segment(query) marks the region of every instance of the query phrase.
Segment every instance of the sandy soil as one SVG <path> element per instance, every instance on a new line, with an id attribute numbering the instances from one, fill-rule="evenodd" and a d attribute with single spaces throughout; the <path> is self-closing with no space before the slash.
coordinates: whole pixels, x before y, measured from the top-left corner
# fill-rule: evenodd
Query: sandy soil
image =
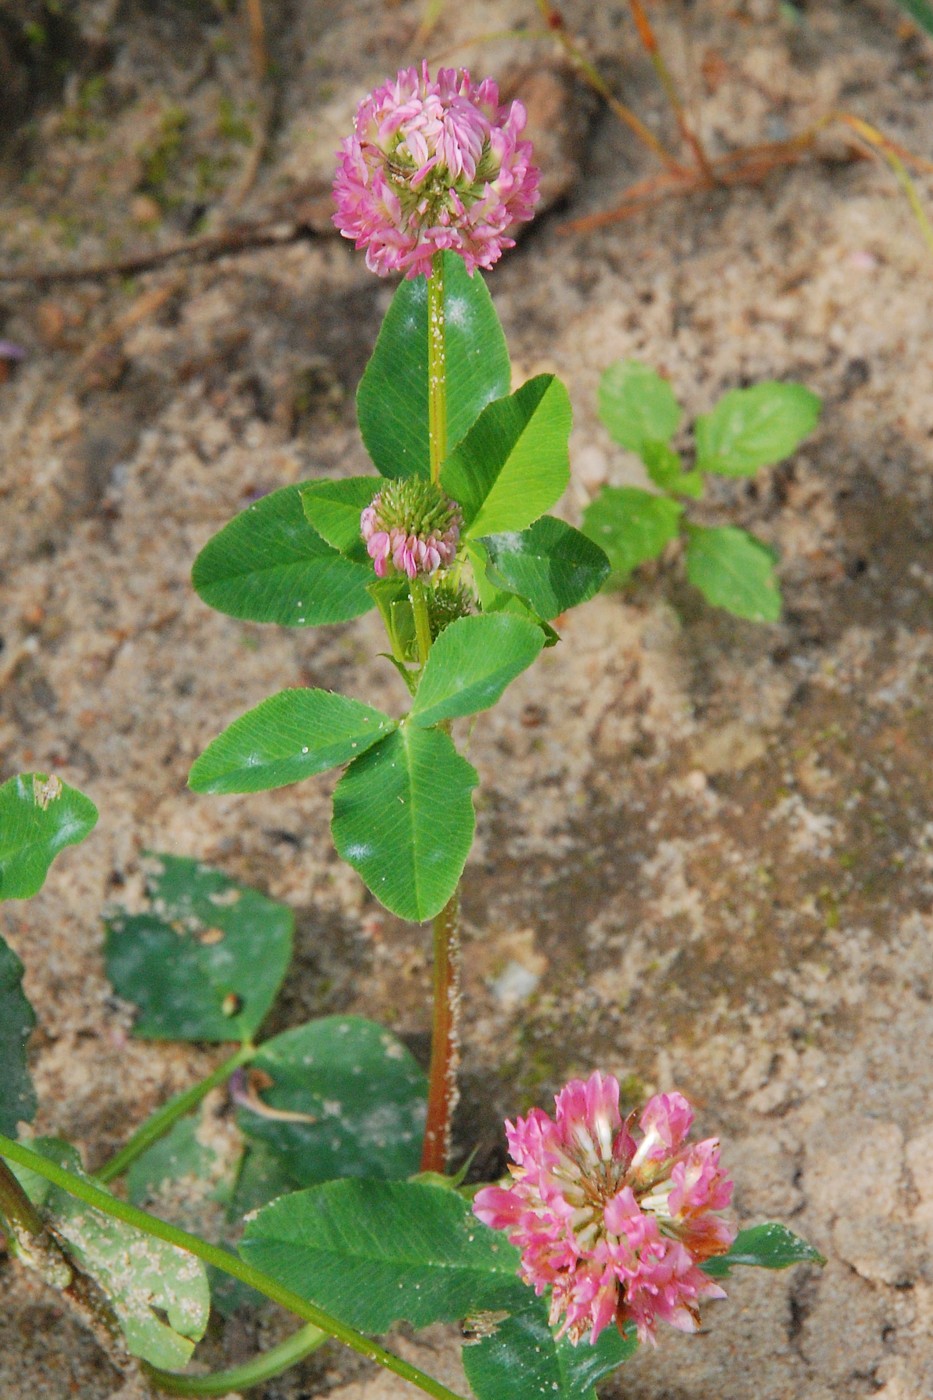
<path id="1" fill-rule="evenodd" d="M 608 208 L 652 160 L 541 43 L 477 38 L 535 17 L 531 0 L 468 0 L 445 8 L 428 50 L 495 74 L 530 97 L 551 205 L 490 279 L 520 376 L 551 367 L 567 380 L 575 410 L 570 520 L 603 482 L 640 481 L 637 464 L 611 445 L 594 415 L 597 377 L 613 358 L 636 355 L 668 374 L 693 415 L 729 387 L 767 377 L 800 379 L 825 397 L 823 424 L 793 461 L 753 481 L 717 485 L 701 518 L 751 527 L 780 551 L 786 615 L 773 627 L 742 623 L 702 605 L 671 558 L 622 596 L 603 596 L 567 620 L 563 638 L 477 727 L 470 755 L 482 774 L 478 840 L 467 874 L 465 1069 L 459 1143 L 489 1172 L 502 1165 L 501 1117 L 550 1097 L 568 1076 L 599 1066 L 624 1078 L 631 1094 L 678 1086 L 696 1101 L 703 1131 L 721 1134 L 742 1220 L 783 1219 L 826 1252 L 826 1270 L 736 1277 L 698 1339 L 669 1335 L 603 1388 L 607 1400 L 920 1400 L 933 1394 L 933 992 L 930 737 L 933 381 L 931 257 L 889 171 L 828 138 L 818 157 L 751 188 L 693 195 L 588 235 L 564 236 L 564 219 Z M 210 613 L 188 585 L 194 553 L 252 495 L 304 477 L 365 471 L 352 396 L 391 292 L 327 226 L 326 192 L 334 145 L 363 91 L 412 57 L 421 2 L 266 0 L 273 78 L 256 90 L 241 7 L 101 0 L 69 7 L 64 87 L 34 65 L 5 99 L 22 119 L 4 147 L 0 231 L 4 267 L 95 263 L 263 218 L 284 245 L 110 280 L 0 284 L 0 334 L 30 351 L 0 389 L 4 452 L 0 478 L 0 775 L 49 768 L 92 795 L 102 814 L 91 840 L 62 856 L 37 900 L 2 907 L 0 930 L 23 958 L 40 1025 L 31 1044 L 42 1131 L 71 1136 L 94 1165 L 164 1098 L 207 1071 L 217 1052 L 133 1042 L 103 974 L 100 907 L 137 889 L 143 848 L 199 856 L 296 907 L 296 972 L 268 1030 L 336 1009 L 380 1018 L 426 1053 L 430 970 L 425 932 L 382 914 L 330 847 L 327 779 L 255 798 L 195 798 L 184 786 L 190 761 L 228 720 L 284 684 L 315 684 L 400 703 L 372 620 L 322 631 L 262 629 Z M 712 149 L 789 135 L 834 107 L 851 110 L 933 159 L 933 47 L 901 25 L 893 5 L 820 3 L 795 13 L 768 0 L 702 0 L 688 30 L 665 9 L 658 20 L 676 71 L 703 69 L 693 94 Z M 108 1400 L 122 1381 L 52 1295 L 0 1257 L 0 1394 L 12 1400 Z M 651 126 L 672 133 L 624 7 L 575 6 L 588 49 Z M 257 1392 L 265 1400 L 382 1400 L 415 1393 L 334 1349 Z M 282 1320 L 244 1318 L 211 1335 L 205 1358 L 228 1364 L 282 1334 Z M 457 1338 L 440 1328 L 393 1344 L 456 1385 Z"/>

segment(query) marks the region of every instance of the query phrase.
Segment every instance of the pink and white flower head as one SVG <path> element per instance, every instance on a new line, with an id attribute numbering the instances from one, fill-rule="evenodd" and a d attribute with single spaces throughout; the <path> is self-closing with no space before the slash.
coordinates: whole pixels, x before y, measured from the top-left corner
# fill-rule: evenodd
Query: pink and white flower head
<path id="1" fill-rule="evenodd" d="M 655 1341 L 656 1323 L 663 1320 L 684 1331 L 696 1331 L 700 1299 L 725 1297 L 724 1290 L 698 1267 L 704 1260 L 727 1251 L 736 1235 L 735 1225 L 714 1213 L 730 1205 L 733 1187 L 719 1166 L 719 1141 L 685 1142 L 694 1115 L 687 1101 L 678 1093 L 654 1096 L 638 1118 L 641 1142 L 633 1135 L 636 1113 L 623 1121 L 619 1113 L 619 1082 L 597 1071 L 587 1081 L 573 1080 L 556 1097 L 554 1120 L 538 1108 L 506 1127 L 513 1180 L 507 1187 L 487 1186 L 474 1197 L 474 1212 L 485 1224 L 504 1231 L 521 1253 L 520 1275 L 540 1294 L 551 1288 L 551 1321 L 576 1344 L 588 1333 L 592 1342 L 607 1325 L 635 1325 L 640 1341 Z"/>
<path id="2" fill-rule="evenodd" d="M 519 101 L 500 107 L 497 85 L 491 78 L 475 85 L 466 70 L 440 69 L 433 81 L 424 62 L 420 71 L 412 66 L 365 98 L 357 112 L 354 134 L 342 141 L 334 186 L 337 211 L 332 219 L 342 234 L 366 252 L 367 265 L 380 276 L 402 271 L 407 278 L 430 274 L 433 253 L 447 249 L 461 254 L 469 271 L 491 267 L 514 241 L 505 234 L 511 224 L 531 219 L 538 196 L 538 171 L 531 163 L 531 143 L 520 138 L 526 122 L 526 110 Z"/>
<path id="3" fill-rule="evenodd" d="M 361 533 L 379 578 L 395 573 L 403 573 L 412 580 L 419 575 L 429 577 L 439 570 L 449 568 L 456 556 L 462 518 L 459 508 L 439 487 L 417 476 L 401 480 L 390 480 L 361 514 Z"/>

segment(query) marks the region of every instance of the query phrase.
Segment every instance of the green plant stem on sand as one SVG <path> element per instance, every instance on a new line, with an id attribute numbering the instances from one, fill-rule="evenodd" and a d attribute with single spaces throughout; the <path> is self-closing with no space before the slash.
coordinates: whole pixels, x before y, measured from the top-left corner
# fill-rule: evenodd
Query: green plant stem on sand
<path id="1" fill-rule="evenodd" d="M 200 1082 L 172 1098 L 144 1122 L 117 1154 L 93 1173 L 96 1180 L 106 1183 L 120 1177 L 137 1158 L 170 1130 L 176 1121 L 191 1112 L 212 1089 L 225 1082 L 234 1071 L 254 1058 L 257 1048 L 247 1042 Z"/>
<path id="2" fill-rule="evenodd" d="M 142 1369 L 147 1378 L 156 1386 L 167 1393 L 184 1396 L 221 1396 L 255 1386 L 280 1374 L 306 1357 L 328 1339 L 327 1334 L 309 1323 L 283 1342 L 264 1353 L 237 1367 L 200 1376 L 189 1376 L 155 1368 L 144 1362 Z"/>
<path id="3" fill-rule="evenodd" d="M 185 1231 L 110 1195 L 92 1181 L 79 1176 L 40 1155 L 25 1145 L 0 1135 L 0 1156 L 30 1169 L 95 1209 L 179 1248 L 246 1284 L 299 1317 L 438 1400 L 465 1400 L 461 1396 L 319 1308 L 274 1279 L 218 1246 L 210 1244 Z"/>
<path id="4" fill-rule="evenodd" d="M 443 253 L 435 252 L 432 261 L 432 273 L 427 280 L 428 290 L 428 374 L 429 414 L 430 475 L 432 483 L 439 484 L 441 466 L 447 454 L 446 362 Z"/>

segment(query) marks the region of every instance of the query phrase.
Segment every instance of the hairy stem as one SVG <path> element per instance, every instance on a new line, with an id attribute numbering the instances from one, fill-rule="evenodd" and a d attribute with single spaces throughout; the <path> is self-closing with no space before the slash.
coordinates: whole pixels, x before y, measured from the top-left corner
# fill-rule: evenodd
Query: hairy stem
<path id="1" fill-rule="evenodd" d="M 446 352 L 445 343 L 444 278 L 443 252 L 435 252 L 432 261 L 432 271 L 428 281 L 428 370 L 430 469 L 432 483 L 439 483 L 441 466 L 447 454 Z"/>
<path id="2" fill-rule="evenodd" d="M 109 1194 L 93 1182 L 63 1168 L 24 1145 L 0 1134 L 0 1156 L 27 1167 L 97 1210 L 181 1249 L 248 1285 L 299 1317 L 438 1400 L 464 1400 L 461 1396 L 327 1313 L 268 1275 L 234 1255 Z"/>
<path id="3" fill-rule="evenodd" d="M 237 1367 L 200 1376 L 193 1376 L 162 1370 L 142 1362 L 142 1370 L 151 1383 L 167 1393 L 184 1396 L 224 1396 L 231 1392 L 244 1390 L 273 1378 L 303 1359 L 328 1339 L 326 1333 L 311 1324 L 307 1324 L 292 1336 L 268 1351 Z"/>
<path id="4" fill-rule="evenodd" d="M 191 1112 L 213 1088 L 225 1082 L 236 1069 L 254 1058 L 257 1050 L 252 1044 L 245 1044 L 196 1085 L 172 1098 L 140 1126 L 120 1151 L 93 1174 L 98 1181 L 105 1183 L 120 1177 L 139 1156 L 167 1133 L 177 1120 Z"/>
<path id="5" fill-rule="evenodd" d="M 458 1097 L 460 973 L 459 918 L 459 889 L 434 919 L 434 1002 L 427 1116 L 421 1162 L 422 1171 L 446 1172 L 450 1152 L 452 1120 Z"/>

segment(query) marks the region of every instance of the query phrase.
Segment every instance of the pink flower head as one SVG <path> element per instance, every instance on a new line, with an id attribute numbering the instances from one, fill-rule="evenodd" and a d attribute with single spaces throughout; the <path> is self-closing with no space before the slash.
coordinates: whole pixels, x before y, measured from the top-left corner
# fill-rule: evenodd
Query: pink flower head
<path id="1" fill-rule="evenodd" d="M 410 580 L 419 575 L 430 576 L 440 569 L 450 567 L 456 555 L 462 518 L 458 507 L 436 486 L 417 476 L 401 480 L 390 480 L 361 514 L 361 532 L 377 576 L 381 578 L 393 573 L 405 573 Z"/>
<path id="2" fill-rule="evenodd" d="M 735 1225 L 712 1212 L 726 1208 L 731 1200 L 732 1184 L 720 1169 L 717 1139 L 689 1145 L 684 1142 L 694 1115 L 680 1094 L 658 1095 L 650 1100 L 638 1121 L 644 1137 L 637 1144 L 631 1130 L 635 1116 L 621 1120 L 618 1081 L 597 1071 L 586 1081 L 572 1080 L 556 1098 L 554 1120 L 538 1108 L 506 1127 L 510 1156 L 511 1184 L 484 1188 L 474 1197 L 474 1212 L 486 1225 L 503 1230 L 521 1253 L 520 1275 L 540 1294 L 551 1288 L 551 1320 L 577 1344 L 588 1331 L 593 1342 L 607 1325 L 635 1325 L 640 1341 L 654 1341 L 658 1319 L 688 1332 L 697 1329 L 699 1300 L 726 1296 L 722 1289 L 698 1267 L 706 1259 L 726 1252 L 736 1235 Z"/>
<path id="3" fill-rule="evenodd" d="M 491 267 L 514 241 L 505 234 L 512 223 L 529 220 L 538 197 L 538 171 L 531 163 L 531 143 L 520 139 L 527 112 L 519 101 L 500 107 L 497 84 L 490 79 L 475 85 L 466 70 L 440 69 L 432 82 L 425 62 L 420 70 L 408 68 L 365 98 L 357 112 L 354 134 L 342 141 L 334 186 L 337 211 L 332 219 L 342 234 L 366 252 L 367 265 L 380 276 L 402 271 L 407 278 L 430 274 L 433 253 L 447 248 L 462 255 L 468 271 Z"/>

